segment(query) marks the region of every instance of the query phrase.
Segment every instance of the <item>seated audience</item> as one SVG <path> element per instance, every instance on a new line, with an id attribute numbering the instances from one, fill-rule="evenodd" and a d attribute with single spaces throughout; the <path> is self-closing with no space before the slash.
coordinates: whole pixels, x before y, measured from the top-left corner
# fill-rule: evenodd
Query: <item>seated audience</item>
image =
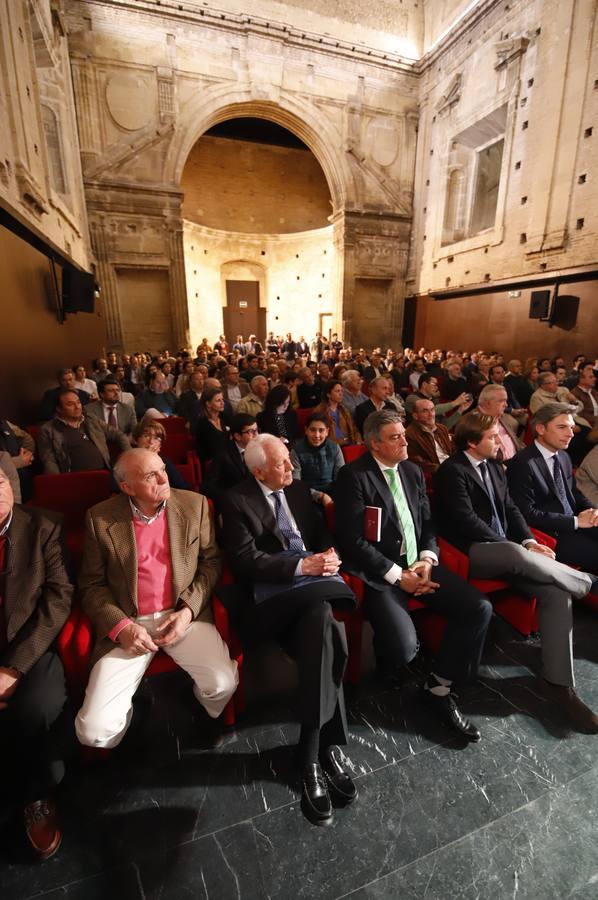
<path id="1" fill-rule="evenodd" d="M 590 426 L 593 429 L 598 422 L 598 391 L 596 391 L 596 377 L 594 373 L 594 367 L 592 363 L 586 363 L 579 369 L 579 379 L 577 385 L 571 390 L 571 394 L 582 404 L 581 416 Z"/>
<path id="2" fill-rule="evenodd" d="M 241 380 L 239 374 L 239 370 L 237 366 L 228 365 L 224 370 L 224 378 L 222 383 L 225 399 L 230 405 L 233 413 L 235 412 L 238 405 L 243 398 L 248 395 L 250 391 L 250 387 L 246 380 Z"/>
<path id="3" fill-rule="evenodd" d="M 344 464 L 343 454 L 338 443 L 329 440 L 330 427 L 328 417 L 325 413 L 314 411 L 307 419 L 304 437 L 296 442 L 290 456 L 293 467 L 293 478 L 303 481 L 309 487 L 313 500 L 325 506 L 332 502 L 333 487 L 339 470 Z"/>
<path id="4" fill-rule="evenodd" d="M 189 424 L 190 429 L 193 434 L 195 429 L 200 410 L 200 400 L 205 384 L 204 375 L 199 371 L 194 371 L 189 378 L 189 389 L 183 392 L 180 396 L 177 402 L 176 411 L 177 415 L 184 417 Z"/>
<path id="5" fill-rule="evenodd" d="M 468 392 L 468 385 L 467 380 L 463 374 L 462 365 L 458 360 L 454 359 L 444 368 L 444 379 L 442 383 L 441 395 L 444 402 L 453 401 Z"/>
<path id="6" fill-rule="evenodd" d="M 236 413 L 245 413 L 255 417 L 264 410 L 264 403 L 269 391 L 269 387 L 267 379 L 263 375 L 253 376 L 250 382 L 250 392 L 244 396 L 237 405 Z"/>
<path id="7" fill-rule="evenodd" d="M 107 425 L 112 428 L 117 428 L 125 434 L 130 435 L 137 424 L 137 419 L 133 408 L 119 400 L 120 392 L 120 385 L 115 377 L 109 377 L 98 383 L 97 388 L 99 399 L 88 404 L 85 410 L 85 414 L 102 420 Z"/>
<path id="8" fill-rule="evenodd" d="M 57 374 L 58 386 L 45 391 L 41 402 L 39 415 L 40 421 L 45 422 L 53 418 L 55 411 L 58 397 L 61 391 L 67 389 L 76 393 L 81 403 L 84 407 L 90 400 L 90 395 L 85 391 L 76 388 L 74 383 L 75 379 L 73 370 L 69 368 L 64 368 L 59 370 Z"/>
<path id="9" fill-rule="evenodd" d="M 8 479 L 0 471 L 0 568 L 2 575 L 0 637 L 0 753 L 4 784 L 17 794 L 28 845 L 38 859 L 46 859 L 53 855 L 60 845 L 62 837 L 57 818 L 54 793 L 65 772 L 58 731 L 66 697 L 63 667 L 54 643 L 69 615 L 73 592 L 63 560 L 60 527 L 38 509 L 15 505 Z"/>
<path id="10" fill-rule="evenodd" d="M 31 468 L 35 457 L 35 442 L 32 436 L 18 426 L 4 419 L 0 419 L 0 451 L 8 455 L 11 465 L 8 470 L 11 474 L 11 482 L 14 491 L 15 487 L 13 483 L 13 470 L 16 470 L 16 476 L 19 484 L 16 490 L 17 502 L 25 502 L 30 499 L 32 491 L 32 472 Z"/>
<path id="11" fill-rule="evenodd" d="M 342 382 L 330 379 L 323 388 L 322 397 L 322 402 L 313 410 L 325 416 L 329 427 L 329 440 L 341 446 L 349 444 L 361 443 L 361 439 L 351 413 L 342 404 L 344 394 Z"/>
<path id="12" fill-rule="evenodd" d="M 136 408 L 137 416 L 140 420 L 147 409 L 153 408 L 158 410 L 165 416 L 170 416 L 176 413 L 176 398 L 169 388 L 167 379 L 163 372 L 159 369 L 150 374 L 148 385 L 136 399 Z"/>
<path id="13" fill-rule="evenodd" d="M 577 487 L 573 479 L 571 459 L 566 451 L 574 434 L 573 407 L 567 404 L 553 403 L 541 406 L 532 419 L 533 444 L 518 453 L 510 462 L 507 471 L 511 495 L 529 525 L 556 538 L 556 557 L 559 561 L 593 572 L 598 571 L 598 511 Z"/>
<path id="14" fill-rule="evenodd" d="M 532 414 L 536 412 L 544 405 L 557 402 L 568 404 L 574 407 L 573 413 L 574 425 L 574 435 L 568 446 L 568 451 L 574 466 L 578 465 L 590 449 L 588 441 L 588 436 L 591 430 L 590 422 L 583 416 L 584 406 L 584 401 L 574 394 L 566 387 L 559 387 L 554 373 L 550 371 L 541 371 L 538 377 L 538 388 L 531 397 L 530 406 Z"/>
<path id="15" fill-rule="evenodd" d="M 496 363 L 490 367 L 491 384 L 497 384 L 504 388 L 507 394 L 507 403 L 504 414 L 512 417 L 514 427 L 525 427 L 529 417 L 526 409 L 520 407 L 517 399 L 511 388 L 510 382 L 506 379 L 506 374 L 504 366 L 500 363 Z"/>
<path id="16" fill-rule="evenodd" d="M 586 497 L 595 508 L 598 508 L 598 447 L 594 447 L 585 457 L 575 473 L 575 479 L 578 490 Z"/>
<path id="17" fill-rule="evenodd" d="M 385 409 L 396 413 L 395 407 L 388 401 L 388 397 L 391 392 L 392 388 L 388 380 L 385 376 L 379 376 L 371 381 L 369 385 L 369 398 L 356 407 L 354 417 L 355 425 L 363 437 L 363 428 L 366 418 L 373 412 Z"/>
<path id="18" fill-rule="evenodd" d="M 298 407 L 302 409 L 307 409 L 314 408 L 320 403 L 321 397 L 321 392 L 315 384 L 315 376 L 312 368 L 308 366 L 304 366 L 298 373 L 299 379 L 299 383 L 296 388 Z"/>
<path id="19" fill-rule="evenodd" d="M 77 390 L 81 390 L 89 394 L 89 400 L 97 400 L 97 386 L 94 380 L 87 377 L 86 369 L 83 365 L 79 365 L 72 368 L 75 376 L 73 385 Z"/>
<path id="20" fill-rule="evenodd" d="M 277 385 L 271 389 L 266 398 L 263 411 L 256 415 L 259 432 L 271 434 L 279 438 L 287 445 L 292 445 L 297 435 L 298 429 L 296 412 L 290 406 L 290 391 L 286 385 Z"/>
<path id="21" fill-rule="evenodd" d="M 106 441 L 113 441 L 123 451 L 130 448 L 129 440 L 119 429 L 109 426 L 101 419 L 84 415 L 80 399 L 76 391 L 65 389 L 59 393 L 54 418 L 40 427 L 38 438 L 39 457 L 45 473 L 49 474 L 76 471 L 111 469 L 110 452 Z"/>
<path id="22" fill-rule="evenodd" d="M 498 457 L 500 461 L 510 460 L 524 445 L 517 436 L 517 421 L 504 412 L 508 404 L 508 397 L 505 388 L 498 384 L 488 384 L 481 392 L 478 399 L 478 409 L 480 413 L 493 417 L 498 424 L 499 446 Z"/>
<path id="23" fill-rule="evenodd" d="M 471 395 L 464 392 L 458 395 L 453 401 L 441 402 L 438 381 L 436 377 L 428 373 L 423 373 L 420 377 L 418 390 L 407 397 L 405 401 L 405 408 L 408 420 L 410 420 L 415 402 L 419 399 L 430 399 L 436 407 L 436 418 L 451 431 L 463 412 L 471 406 L 472 400 Z"/>
<path id="24" fill-rule="evenodd" d="M 86 543 L 79 584 L 83 609 L 94 625 L 96 641 L 92 656 L 92 667 L 83 705 L 76 718 L 77 739 L 86 746 L 109 748 L 120 744 L 131 722 L 133 696 L 156 652 L 161 648 L 193 678 L 195 696 L 212 719 L 220 715 L 238 684 L 237 667 L 211 620 L 211 594 L 221 570 L 207 500 L 196 493 L 171 490 L 161 457 L 147 450 L 134 448 L 120 457 L 114 471 L 122 493 L 93 507 L 87 514 Z"/>
<path id="25" fill-rule="evenodd" d="M 112 371 L 109 367 L 107 359 L 101 358 L 96 360 L 96 367 L 92 374 L 92 379 L 98 382 L 111 375 Z"/>
<path id="26" fill-rule="evenodd" d="M 440 534 L 469 556 L 469 574 L 471 578 L 488 579 L 496 578 L 507 579 L 515 589 L 537 598 L 542 650 L 542 671 L 549 697 L 563 709 L 574 727 L 583 732 L 598 733 L 598 718 L 581 700 L 575 692 L 572 644 L 572 599 L 580 599 L 591 589 L 594 578 L 556 561 L 554 552 L 536 541 L 518 508 L 510 498 L 504 466 L 497 461 L 500 442 L 498 424 L 494 417 L 473 412 L 463 417 L 457 425 L 454 438 L 457 452 L 440 466 L 434 479 L 436 516 Z"/>
<path id="27" fill-rule="evenodd" d="M 181 370 L 176 379 L 175 386 L 175 397 L 180 398 L 182 394 L 190 389 L 190 378 L 194 371 L 194 363 L 189 359 L 184 362 L 181 366 Z"/>
<path id="28" fill-rule="evenodd" d="M 429 399 L 418 398 L 413 407 L 412 422 L 406 429 L 407 451 L 409 460 L 420 466 L 425 473 L 434 473 L 440 464 L 452 454 L 453 450 L 451 434 L 445 426 L 436 422 L 436 408 L 433 402 Z"/>
<path id="29" fill-rule="evenodd" d="M 245 478 L 249 473 L 244 460 L 245 452 L 249 444 L 258 434 L 258 428 L 254 417 L 244 413 L 236 413 L 231 420 L 231 433 L 232 439 L 211 462 L 206 471 L 201 487 L 201 492 L 214 501 L 216 508 L 220 510 L 223 493 L 233 487 Z"/>
<path id="30" fill-rule="evenodd" d="M 517 407 L 524 409 L 528 407 L 531 396 L 535 387 L 532 387 L 523 373 L 523 366 L 521 360 L 517 359 L 511 359 L 508 364 L 508 368 L 505 376 L 504 383 L 508 390 L 509 395 L 514 398 Z"/>
<path id="31" fill-rule="evenodd" d="M 298 696 L 301 727 L 297 756 L 301 785 L 301 805 L 305 816 L 314 824 L 328 824 L 333 818 L 332 799 L 338 804 L 349 804 L 358 796 L 354 783 L 344 770 L 338 744 L 346 744 L 348 739 L 343 694 L 342 679 L 347 657 L 344 629 L 333 617 L 332 607 L 353 609 L 355 597 L 338 575 L 340 563 L 322 517 L 318 515 L 307 486 L 293 478 L 288 450 L 280 440 L 269 434 L 262 434 L 249 444 L 245 456 L 250 475 L 225 495 L 223 505 L 224 547 L 236 580 L 234 590 L 237 612 L 235 622 L 245 644 L 254 644 L 264 640 L 278 640 L 297 663 L 300 687 Z"/>
<path id="32" fill-rule="evenodd" d="M 379 377 L 387 371 L 386 365 L 383 361 L 380 352 L 372 352 L 370 359 L 370 364 L 364 368 L 363 377 L 364 381 L 369 384 L 373 378 Z"/>
<path id="33" fill-rule="evenodd" d="M 353 369 L 347 369 L 340 378 L 343 385 L 343 405 L 353 417 L 355 420 L 355 413 L 357 406 L 367 401 L 368 397 L 362 392 L 361 387 L 363 383 L 363 379 L 357 370 Z"/>
<path id="34" fill-rule="evenodd" d="M 438 550 L 424 478 L 420 468 L 407 460 L 407 443 L 401 419 L 394 411 L 383 410 L 370 414 L 365 423 L 364 436 L 369 452 L 340 470 L 335 493 L 336 532 L 344 569 L 364 581 L 363 609 L 374 631 L 374 648 L 379 675 L 392 684 L 403 679 L 403 670 L 417 655 L 419 643 L 407 605 L 410 597 L 414 597 L 449 620 L 437 658 L 427 679 L 423 695 L 433 712 L 467 740 L 478 741 L 481 737 L 479 730 L 458 709 L 451 689 L 454 683 L 475 679 L 492 610 L 491 604 L 479 591 L 438 564 Z M 378 510 L 379 528 L 365 531 L 365 517 L 368 506 Z"/>
<path id="35" fill-rule="evenodd" d="M 145 418 L 135 426 L 132 436 L 131 443 L 133 447 L 149 450 L 160 455 L 163 460 L 169 483 L 172 488 L 183 490 L 192 490 L 192 488 L 180 472 L 176 464 L 162 454 L 162 447 L 166 437 L 166 432 L 158 418 Z"/>
<path id="36" fill-rule="evenodd" d="M 230 439 L 230 417 L 225 411 L 225 401 L 221 386 L 217 382 L 216 385 L 206 385 L 202 394 L 200 401 L 199 415 L 195 427 L 194 434 L 196 441 L 196 448 L 202 464 L 218 455 L 226 446 Z"/>

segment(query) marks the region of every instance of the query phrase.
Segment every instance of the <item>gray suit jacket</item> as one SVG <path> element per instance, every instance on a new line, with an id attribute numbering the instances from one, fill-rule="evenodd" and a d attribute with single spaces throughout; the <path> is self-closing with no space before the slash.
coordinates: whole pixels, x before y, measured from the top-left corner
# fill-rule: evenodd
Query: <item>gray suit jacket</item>
<path id="1" fill-rule="evenodd" d="M 10 539 L 5 564 L 7 571 L 3 602 L 8 644 L 0 654 L 0 664 L 14 667 L 25 675 L 48 649 L 60 632 L 70 613 L 73 590 L 64 563 L 60 525 L 35 508 L 25 508 L 15 505 L 8 535 Z"/>
<path id="2" fill-rule="evenodd" d="M 137 419 L 134 408 L 119 401 L 116 405 L 117 426 L 120 431 L 127 435 L 131 434 L 137 423 Z M 90 403 L 85 407 L 85 416 L 92 416 L 105 423 L 103 406 L 102 402 L 99 400 Z"/>
<path id="3" fill-rule="evenodd" d="M 70 459 L 66 449 L 62 432 L 55 425 L 56 420 L 54 419 L 40 426 L 38 438 L 38 448 L 40 460 L 46 474 L 57 474 L 71 471 Z M 86 432 L 89 438 L 95 445 L 102 455 L 106 468 L 111 469 L 111 461 L 107 441 L 114 441 L 122 451 L 130 449 L 130 443 L 127 437 L 118 429 L 109 428 L 100 419 L 92 417 L 84 419 Z"/>

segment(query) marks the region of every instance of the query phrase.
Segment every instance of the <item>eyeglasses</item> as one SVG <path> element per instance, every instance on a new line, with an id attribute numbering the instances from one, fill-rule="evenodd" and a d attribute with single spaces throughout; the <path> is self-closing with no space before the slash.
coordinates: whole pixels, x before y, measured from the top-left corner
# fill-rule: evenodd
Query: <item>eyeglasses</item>
<path id="1" fill-rule="evenodd" d="M 258 430 L 257 426 L 244 429 L 241 432 L 242 435 L 249 434 L 256 435 L 258 434 Z"/>

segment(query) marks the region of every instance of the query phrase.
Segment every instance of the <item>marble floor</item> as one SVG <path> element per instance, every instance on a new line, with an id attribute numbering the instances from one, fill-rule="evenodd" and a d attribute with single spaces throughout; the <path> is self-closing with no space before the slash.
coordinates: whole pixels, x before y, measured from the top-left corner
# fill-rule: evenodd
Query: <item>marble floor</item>
<path id="1" fill-rule="evenodd" d="M 292 755 L 298 728 L 292 723 L 292 669 L 280 657 L 253 659 L 249 675 L 253 696 L 276 684 L 268 699 L 254 700 L 237 728 L 216 749 L 205 740 L 205 721 L 192 702 L 188 684 L 179 673 L 151 678 L 141 689 L 134 725 L 121 749 L 105 760 L 73 764 L 60 796 L 65 836 L 60 851 L 45 864 L 31 865 L 6 814 L 1 823 L 0 896 L 3 900 L 43 897 L 47 900 L 162 900 L 250 898 L 400 898 L 404 900 L 498 900 L 517 898 L 596 900 L 598 896 L 598 737 L 570 733 L 558 712 L 540 694 L 534 675 L 540 658 L 537 643 L 520 641 L 505 623 L 493 621 L 480 680 L 461 702 L 484 733 L 480 744 L 464 746 L 420 707 L 415 684 L 398 691 L 384 691 L 367 672 L 372 656 L 367 644 L 363 684 L 348 697 L 352 741 L 345 753 L 360 790 L 355 806 L 337 811 L 332 827 L 315 829 L 302 818 L 293 784 Z M 580 695 L 598 708 L 598 616 L 581 608 L 576 611 L 576 662 Z"/>

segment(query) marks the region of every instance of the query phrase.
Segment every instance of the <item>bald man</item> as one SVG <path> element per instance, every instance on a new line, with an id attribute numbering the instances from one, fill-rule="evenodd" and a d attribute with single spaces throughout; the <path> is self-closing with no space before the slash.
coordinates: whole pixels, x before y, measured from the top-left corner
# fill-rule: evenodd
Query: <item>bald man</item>
<path id="1" fill-rule="evenodd" d="M 89 509 L 86 525 L 86 543 L 80 579 L 82 606 L 96 629 L 96 642 L 92 657 L 92 669 L 83 705 L 76 718 L 76 734 L 83 745 L 106 748 L 118 746 L 131 721 L 133 696 L 157 650 L 162 649 L 193 678 L 195 696 L 213 719 L 221 713 L 238 684 L 237 666 L 213 624 L 210 604 L 211 594 L 220 571 L 220 560 L 206 498 L 191 492 L 171 489 L 162 459 L 155 452 L 135 448 L 122 454 L 113 471 L 122 493 Z"/>

